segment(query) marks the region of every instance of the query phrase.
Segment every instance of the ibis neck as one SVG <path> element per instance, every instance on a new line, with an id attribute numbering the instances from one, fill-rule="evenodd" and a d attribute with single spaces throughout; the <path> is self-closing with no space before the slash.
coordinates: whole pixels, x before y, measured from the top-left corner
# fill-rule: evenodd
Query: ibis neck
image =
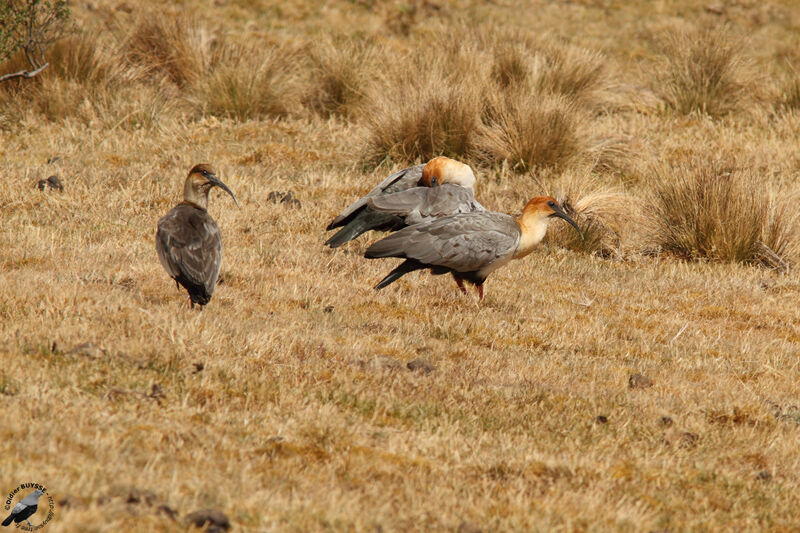
<path id="1" fill-rule="evenodd" d="M 545 235 L 547 229 L 548 219 L 545 217 L 528 217 L 522 216 L 517 219 L 520 229 L 520 240 L 513 258 L 521 258 L 527 255 L 541 242 Z"/>
<path id="2" fill-rule="evenodd" d="M 202 209 L 207 210 L 208 200 L 208 191 L 203 192 L 187 185 L 184 191 L 184 201 L 188 203 L 194 204 Z"/>

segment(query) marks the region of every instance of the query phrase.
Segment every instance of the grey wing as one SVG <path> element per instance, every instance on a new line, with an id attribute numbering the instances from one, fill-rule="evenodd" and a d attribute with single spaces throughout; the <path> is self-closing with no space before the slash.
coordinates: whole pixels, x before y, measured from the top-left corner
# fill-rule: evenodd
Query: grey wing
<path id="1" fill-rule="evenodd" d="M 12 510 L 11 513 L 12 516 L 18 514 L 29 506 L 25 503 L 21 502 L 17 503 Z"/>
<path id="2" fill-rule="evenodd" d="M 423 165 L 417 165 L 412 167 L 406 168 L 392 174 L 375 187 L 364 196 L 352 204 L 336 217 L 328 227 L 329 230 L 339 226 L 350 216 L 367 204 L 369 198 L 385 194 L 389 194 L 408 189 L 417 185 L 422 175 Z"/>
<path id="3" fill-rule="evenodd" d="M 415 187 L 401 192 L 369 198 L 368 205 L 378 211 L 403 217 L 407 225 L 416 224 L 440 217 L 463 213 L 486 210 L 474 199 L 474 190 L 456 185 L 447 184 L 437 187 Z"/>
<path id="4" fill-rule="evenodd" d="M 440 218 L 434 221 L 407 227 L 375 243 L 366 251 L 370 257 L 404 257 L 417 260 L 425 264 L 447 267 L 460 272 L 469 272 L 478 270 L 515 252 L 520 236 L 519 226 L 511 216 L 499 213 L 477 212 L 456 215 Z"/>
<path id="5" fill-rule="evenodd" d="M 157 248 L 160 261 L 171 277 L 175 279 L 182 278 L 195 285 L 203 286 L 209 294 L 213 293 L 221 267 L 222 253 L 221 234 L 216 224 L 210 216 L 202 216 L 194 214 L 186 218 L 170 212 L 158 221 Z"/>

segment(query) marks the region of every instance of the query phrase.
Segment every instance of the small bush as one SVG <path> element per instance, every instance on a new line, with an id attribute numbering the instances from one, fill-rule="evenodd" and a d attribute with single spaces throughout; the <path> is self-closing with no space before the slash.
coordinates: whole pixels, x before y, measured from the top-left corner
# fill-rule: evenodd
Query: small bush
<path id="1" fill-rule="evenodd" d="M 462 80 L 450 79 L 435 72 L 427 76 L 421 74 L 422 79 L 410 79 L 404 83 L 373 91 L 370 105 L 365 118 L 367 132 L 363 152 L 363 158 L 366 164 L 376 165 L 388 160 L 399 162 L 423 161 L 441 154 L 462 159 L 472 152 L 480 115 L 480 102 L 475 85 Z"/>
<path id="2" fill-rule="evenodd" d="M 618 255 L 622 250 L 622 239 L 630 225 L 635 225 L 640 220 L 641 212 L 632 197 L 619 190 L 602 185 L 587 171 L 580 173 L 563 176 L 555 186 L 556 197 L 566 213 L 578 224 L 583 233 L 584 239 L 579 236 L 571 225 L 558 223 L 550 224 L 547 235 L 547 241 L 577 251 L 596 254 L 603 257 Z"/>
<path id="3" fill-rule="evenodd" d="M 558 168 L 582 152 L 582 143 L 577 132 L 582 120 L 575 105 L 562 95 L 542 94 L 536 90 L 529 88 L 509 94 L 495 95 L 487 102 L 477 143 L 480 157 L 489 164 L 507 162 L 512 169 L 521 172 L 544 168 Z"/>
<path id="4" fill-rule="evenodd" d="M 210 72 L 197 82 L 193 90 L 193 100 L 202 113 L 245 120 L 267 116 L 282 116 L 299 107 L 299 50 L 286 46 L 261 47 L 257 50 L 245 46 L 235 45 L 224 45 L 213 58 Z"/>
<path id="5" fill-rule="evenodd" d="M 740 109 L 746 103 L 752 101 L 757 88 L 755 75 L 743 54 L 743 41 L 725 27 L 706 26 L 690 31 L 669 31 L 658 38 L 658 50 L 660 57 L 654 66 L 653 77 L 656 81 L 654 89 L 672 110 L 680 114 L 705 113 L 713 117 L 719 117 Z"/>
<path id="6" fill-rule="evenodd" d="M 314 111 L 324 116 L 338 115 L 348 117 L 353 115 L 363 100 L 373 81 L 375 55 L 372 43 L 360 42 L 325 40 L 312 51 L 311 60 L 312 64 L 310 89 L 305 102 Z"/>
<path id="7" fill-rule="evenodd" d="M 163 77 L 181 87 L 185 87 L 202 76 L 206 72 L 210 42 L 197 26 L 185 17 L 170 16 L 165 13 L 146 13 L 141 16 L 126 37 L 122 46 L 122 54 L 126 61 L 138 71 L 136 76 L 140 79 L 157 81 Z"/>
<path id="8" fill-rule="evenodd" d="M 780 206 L 768 193 L 758 173 L 750 168 L 737 165 L 735 161 L 710 160 L 693 157 L 671 167 L 658 165 L 651 170 L 652 190 L 649 209 L 656 244 L 666 251 L 687 259 L 705 259 L 715 261 L 762 263 L 767 249 L 779 257 L 792 251 L 797 244 L 797 222 L 787 204 Z"/>

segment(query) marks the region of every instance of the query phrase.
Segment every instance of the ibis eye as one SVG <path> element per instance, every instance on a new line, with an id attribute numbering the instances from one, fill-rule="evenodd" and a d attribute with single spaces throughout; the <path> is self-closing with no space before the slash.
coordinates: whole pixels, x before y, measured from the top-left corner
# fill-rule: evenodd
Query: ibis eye
<path id="1" fill-rule="evenodd" d="M 438 185 L 438 179 L 436 177 L 432 177 L 431 180 L 431 186 L 435 186 Z"/>
<path id="2" fill-rule="evenodd" d="M 556 206 L 555 202 L 554 201 L 550 201 L 546 204 L 550 207 L 554 209 Z"/>

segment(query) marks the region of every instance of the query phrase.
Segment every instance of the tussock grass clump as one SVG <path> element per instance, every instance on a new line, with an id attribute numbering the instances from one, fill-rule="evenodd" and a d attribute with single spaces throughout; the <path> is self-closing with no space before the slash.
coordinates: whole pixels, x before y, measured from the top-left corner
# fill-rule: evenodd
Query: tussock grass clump
<path id="1" fill-rule="evenodd" d="M 479 84 L 473 84 L 434 72 L 419 79 L 411 79 L 407 83 L 373 91 L 372 104 L 365 117 L 367 132 L 364 144 L 363 159 L 366 164 L 376 165 L 388 160 L 403 162 L 426 160 L 438 155 L 445 155 L 457 158 L 465 158 L 473 151 L 480 115 Z"/>
<path id="2" fill-rule="evenodd" d="M 560 94 L 588 108 L 598 107 L 601 103 L 603 91 L 605 87 L 603 58 L 599 53 L 575 46 L 560 45 L 554 42 L 549 42 L 537 53 L 531 75 L 532 81 L 538 90 L 548 93 Z"/>
<path id="3" fill-rule="evenodd" d="M 71 36 L 56 43 L 49 49 L 48 58 L 51 64 L 51 74 L 63 79 L 76 81 L 84 84 L 105 85 L 118 81 L 123 72 L 117 61 L 109 50 L 110 46 L 95 37 L 85 34 Z"/>
<path id="4" fill-rule="evenodd" d="M 537 169 L 562 166 L 580 154 L 583 147 L 578 131 L 582 118 L 575 104 L 562 95 L 542 94 L 531 88 L 509 94 L 497 94 L 490 98 L 485 109 L 478 142 L 479 157 L 489 164 L 498 164 L 505 161 L 515 171 L 522 172 Z"/>
<path id="5" fill-rule="evenodd" d="M 115 61 L 109 44 L 85 34 L 77 34 L 54 43 L 48 50 L 49 68 L 36 77 L 28 80 L 21 79 L 0 85 L 0 121 L 5 127 L 39 116 L 52 122 L 74 116 L 85 123 L 97 116 L 91 110 L 110 102 L 124 71 Z M 16 57 L 11 63 L 18 63 Z"/>
<path id="6" fill-rule="evenodd" d="M 299 86 L 300 82 L 299 49 L 287 45 L 263 46 L 256 49 L 241 45 L 229 44 L 221 47 L 213 57 L 211 71 L 195 84 L 192 99 L 198 108 L 205 114 L 244 120 L 268 116 L 278 117 L 286 115 L 300 107 Z"/>
<path id="7" fill-rule="evenodd" d="M 137 70 L 137 78 L 142 79 L 157 80 L 166 78 L 180 87 L 185 87 L 203 75 L 206 69 L 209 46 L 210 42 L 192 21 L 183 17 L 171 16 L 165 13 L 144 13 L 135 23 L 123 42 L 121 52 L 126 61 Z"/>
<path id="8" fill-rule="evenodd" d="M 525 47 L 517 44 L 513 41 L 507 40 L 496 42 L 493 49 L 493 54 L 492 69 L 491 73 L 494 80 L 501 88 L 506 89 L 516 87 L 526 82 L 530 74 L 531 69 L 529 62 L 528 52 Z"/>
<path id="9" fill-rule="evenodd" d="M 680 114 L 704 113 L 716 118 L 741 109 L 754 101 L 757 88 L 757 78 L 743 53 L 744 41 L 725 27 L 707 25 L 688 31 L 673 30 L 663 33 L 657 40 L 660 57 L 655 63 L 652 75 L 655 82 L 654 89 L 671 109 Z"/>
<path id="10" fill-rule="evenodd" d="M 784 202 L 779 201 L 781 195 L 771 195 L 760 176 L 751 168 L 737 165 L 735 161 L 708 160 L 695 156 L 672 166 L 656 165 L 651 170 L 652 191 L 649 208 L 655 241 L 663 250 L 687 259 L 705 259 L 715 261 L 756 263 L 781 263 L 794 251 L 798 238 L 796 217 Z"/>
<path id="11" fill-rule="evenodd" d="M 596 254 L 602 257 L 618 256 L 622 250 L 622 240 L 628 226 L 637 224 L 641 219 L 641 210 L 630 195 L 618 189 L 602 185 L 588 169 L 581 172 L 568 174 L 562 177 L 555 186 L 555 196 L 565 211 L 580 226 L 584 239 L 579 236 L 570 225 L 557 223 L 551 224 L 546 237 L 547 241 L 572 250 Z"/>
<path id="12" fill-rule="evenodd" d="M 305 100 L 309 108 L 324 116 L 337 115 L 347 117 L 352 116 L 363 101 L 367 90 L 373 82 L 375 55 L 374 45 L 367 42 L 340 41 L 328 39 L 317 45 L 311 52 L 311 60 L 312 66 L 310 76 L 311 80 L 308 94 Z"/>
<path id="13" fill-rule="evenodd" d="M 550 39 L 531 39 L 529 35 L 516 32 L 509 32 L 499 36 L 493 34 L 480 36 L 476 39 L 491 50 L 491 78 L 501 89 L 513 91 L 528 84 L 543 94 L 556 94 L 563 95 L 588 108 L 601 106 L 607 84 L 605 63 L 601 54 L 591 50 Z"/>

